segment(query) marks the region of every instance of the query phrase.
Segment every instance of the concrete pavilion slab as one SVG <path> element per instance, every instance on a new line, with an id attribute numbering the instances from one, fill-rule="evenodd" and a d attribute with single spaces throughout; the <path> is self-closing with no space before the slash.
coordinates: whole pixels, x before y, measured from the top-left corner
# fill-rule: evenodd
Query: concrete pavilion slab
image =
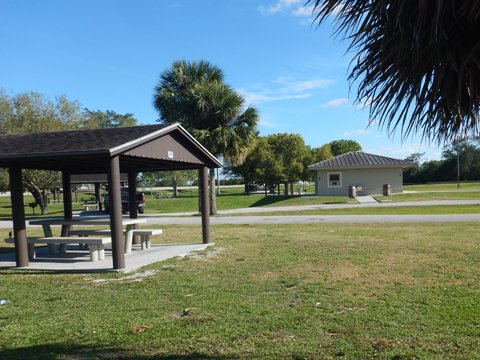
<path id="1" fill-rule="evenodd" d="M 112 260 L 112 252 L 110 247 L 106 248 L 104 260 L 92 262 L 90 260 L 88 250 L 80 250 L 76 245 L 70 245 L 65 254 L 49 255 L 47 246 L 37 247 L 37 255 L 36 259 L 30 261 L 28 267 L 20 269 L 28 270 L 67 273 L 84 273 L 114 271 L 111 266 Z M 204 250 L 215 244 L 212 243 L 186 243 L 184 244 L 152 244 L 150 249 L 142 250 L 139 248 L 134 249 L 131 254 L 125 254 L 125 268 L 120 271 L 125 272 L 132 272 L 142 267 L 158 262 L 177 257 L 183 257 L 187 256 L 193 252 Z M 0 270 L 17 269 L 14 248 L 12 252 L 0 254 Z"/>

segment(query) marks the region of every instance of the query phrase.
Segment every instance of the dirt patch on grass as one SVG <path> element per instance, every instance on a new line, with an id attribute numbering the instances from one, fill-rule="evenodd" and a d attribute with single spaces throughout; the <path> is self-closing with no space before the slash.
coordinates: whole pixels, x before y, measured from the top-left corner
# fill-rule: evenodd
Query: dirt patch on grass
<path id="1" fill-rule="evenodd" d="M 156 274 L 158 272 L 153 270 L 152 270 L 148 270 L 146 271 L 137 273 L 123 277 L 119 278 L 103 279 L 89 279 L 92 283 L 97 284 L 109 283 L 118 282 L 122 283 L 135 282 L 140 282 L 144 280 L 144 279 L 152 276 Z"/>
<path id="2" fill-rule="evenodd" d="M 186 258 L 190 259 L 201 260 L 205 260 L 210 259 L 217 256 L 226 249 L 223 247 L 213 247 L 202 251 L 197 251 L 189 253 L 186 257 Z"/>

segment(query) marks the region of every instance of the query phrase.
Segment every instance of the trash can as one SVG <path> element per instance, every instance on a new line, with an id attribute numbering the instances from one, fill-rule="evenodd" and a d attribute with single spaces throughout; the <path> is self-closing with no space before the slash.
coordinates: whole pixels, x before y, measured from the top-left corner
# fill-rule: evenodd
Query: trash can
<path id="1" fill-rule="evenodd" d="M 391 188 L 390 184 L 384 184 L 383 187 L 383 196 L 391 196 Z"/>
<path id="2" fill-rule="evenodd" d="M 356 198 L 356 187 L 354 186 L 349 186 L 348 189 L 348 197 L 351 198 Z"/>

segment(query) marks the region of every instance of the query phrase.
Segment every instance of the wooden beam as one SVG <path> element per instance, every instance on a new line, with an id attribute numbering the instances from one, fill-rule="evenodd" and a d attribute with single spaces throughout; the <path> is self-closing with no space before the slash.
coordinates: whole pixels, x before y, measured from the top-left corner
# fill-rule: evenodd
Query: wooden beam
<path id="1" fill-rule="evenodd" d="M 208 182 L 208 171 L 207 167 L 203 167 L 199 169 L 199 182 L 200 198 L 200 202 L 202 222 L 202 239 L 204 244 L 210 243 L 210 218 L 209 220 L 210 214 L 209 205 Z"/>
<path id="2" fill-rule="evenodd" d="M 20 167 L 14 166 L 9 167 L 9 176 L 12 208 L 13 226 L 14 237 L 15 241 L 16 263 L 17 267 L 24 267 L 29 266 L 26 228 L 24 206 L 22 179 L 22 175 Z"/>
<path id="3" fill-rule="evenodd" d="M 65 219 L 72 219 L 73 214 L 72 207 L 72 192 L 71 185 L 70 172 L 68 171 L 62 171 L 62 178 L 63 194 L 64 216 Z"/>
<path id="4" fill-rule="evenodd" d="M 120 174 L 119 157 L 117 156 L 110 159 L 107 164 L 107 168 L 108 188 L 110 216 L 110 223 L 112 243 L 112 248 L 113 268 L 119 270 L 125 268 L 124 241 L 122 221 L 122 208 L 121 201 L 120 178 Z"/>

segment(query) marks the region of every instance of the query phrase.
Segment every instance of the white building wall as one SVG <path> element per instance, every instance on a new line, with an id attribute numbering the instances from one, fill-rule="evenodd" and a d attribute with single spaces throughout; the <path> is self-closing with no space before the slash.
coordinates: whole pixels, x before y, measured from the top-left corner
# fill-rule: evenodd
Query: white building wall
<path id="1" fill-rule="evenodd" d="M 383 184 L 390 184 L 392 193 L 399 193 L 403 192 L 403 172 L 402 168 L 383 168 L 379 169 L 328 170 L 317 171 L 316 182 L 316 195 L 341 196 L 348 196 L 348 190 L 349 186 L 357 186 L 357 195 L 381 195 L 383 192 Z M 328 181 L 328 173 L 340 173 L 341 181 L 341 186 L 335 187 L 329 186 Z"/>

